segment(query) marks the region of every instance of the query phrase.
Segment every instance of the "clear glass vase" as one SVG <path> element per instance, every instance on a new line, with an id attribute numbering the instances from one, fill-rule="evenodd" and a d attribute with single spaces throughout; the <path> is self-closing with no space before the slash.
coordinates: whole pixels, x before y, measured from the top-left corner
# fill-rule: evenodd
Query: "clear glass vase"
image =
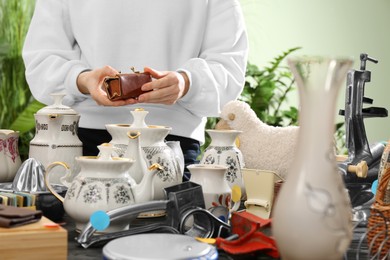
<path id="1" fill-rule="evenodd" d="M 273 214 L 273 226 L 272 231 L 283 259 L 341 259 L 348 248 L 353 234 L 351 206 L 341 175 L 339 174 L 335 157 L 333 137 L 335 129 L 336 102 L 339 90 L 353 62 L 350 58 L 296 57 L 288 60 L 289 65 L 295 78 L 298 88 L 300 101 L 298 149 L 294 155 L 294 161 L 288 173 L 286 181 L 283 185 L 277 197 Z"/>

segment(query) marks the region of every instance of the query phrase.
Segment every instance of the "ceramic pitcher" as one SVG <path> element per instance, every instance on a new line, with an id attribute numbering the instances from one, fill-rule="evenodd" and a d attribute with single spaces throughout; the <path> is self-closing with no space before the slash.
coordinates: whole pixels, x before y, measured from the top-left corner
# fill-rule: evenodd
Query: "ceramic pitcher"
<path id="1" fill-rule="evenodd" d="M 184 160 L 182 152 L 177 146 L 173 149 L 165 142 L 165 138 L 171 130 L 171 127 L 152 125 L 147 125 L 145 122 L 145 118 L 149 112 L 142 109 L 137 109 L 131 112 L 134 119 L 132 124 L 128 125 L 124 124 L 116 124 L 105 125 L 112 138 L 110 142 L 114 147 L 114 154 L 120 157 L 124 157 L 127 152 L 127 158 L 132 158 L 133 154 L 126 150 L 134 148 L 128 147 L 129 141 L 128 132 L 140 132 L 139 141 L 143 156 L 142 156 L 148 166 L 158 163 L 163 168 L 156 175 L 153 181 L 155 188 L 153 198 L 154 200 L 165 199 L 164 188 L 181 183 L 184 170 Z"/>
<path id="2" fill-rule="evenodd" d="M 50 95 L 54 98 L 54 103 L 41 109 L 34 115 L 35 119 L 35 137 L 30 141 L 29 158 L 35 158 L 46 167 L 51 163 L 57 161 L 61 161 L 73 168 L 75 161 L 75 157 L 82 156 L 82 143 L 79 139 L 77 133 L 80 116 L 76 111 L 69 107 L 62 104 L 62 101 L 65 95 L 62 93 L 54 93 Z M 59 172 L 58 174 L 53 174 L 50 181 L 53 183 L 60 184 L 60 180 L 59 179 L 64 172 L 62 169 L 58 168 L 53 170 Z"/>
<path id="3" fill-rule="evenodd" d="M 45 178 L 45 182 L 50 191 L 63 203 L 65 211 L 76 223 L 76 230 L 80 231 L 89 220 L 91 215 L 98 210 L 107 211 L 132 204 L 144 202 L 151 200 L 152 194 L 152 179 L 159 166 L 155 164 L 148 169 L 144 169 L 144 176 L 141 182 L 138 184 L 129 176 L 129 169 L 134 161 L 127 158 L 112 157 L 112 145 L 108 144 L 99 145 L 100 154 L 98 157 L 92 156 L 83 156 L 76 158 L 81 168 L 80 172 L 70 183 L 68 179 L 71 174 L 69 166 L 62 162 L 54 162 L 47 167 Z M 58 194 L 53 188 L 48 179 L 53 170 L 57 166 L 61 166 L 67 169 L 67 175 L 61 178 L 62 184 L 68 187 L 65 198 Z M 111 224 L 104 232 L 110 232 L 128 229 L 128 221 L 122 220 Z"/>
<path id="4" fill-rule="evenodd" d="M 187 166 L 191 174 L 190 181 L 198 184 L 202 186 L 202 190 L 205 202 L 205 208 L 211 212 L 219 217 L 224 217 L 227 221 L 227 216 L 232 203 L 231 202 L 231 195 L 232 191 L 228 184 L 224 179 L 227 171 L 227 167 L 222 165 L 200 164 L 193 164 Z"/>
<path id="5" fill-rule="evenodd" d="M 21 160 L 18 147 L 19 132 L 7 129 L 0 129 L 0 182 L 12 182 L 18 170 L 21 165 Z"/>
<path id="6" fill-rule="evenodd" d="M 239 185 L 244 196 L 245 193 L 245 187 L 243 181 L 242 172 L 241 172 L 245 165 L 244 159 L 242 153 L 239 149 L 236 144 L 236 139 L 243 131 L 233 130 L 215 130 L 209 129 L 205 131 L 211 136 L 211 142 L 205 150 L 203 155 L 200 161 L 201 164 L 210 164 L 223 165 L 228 167 L 227 171 L 225 174 L 225 180 L 231 188 L 235 185 Z"/>

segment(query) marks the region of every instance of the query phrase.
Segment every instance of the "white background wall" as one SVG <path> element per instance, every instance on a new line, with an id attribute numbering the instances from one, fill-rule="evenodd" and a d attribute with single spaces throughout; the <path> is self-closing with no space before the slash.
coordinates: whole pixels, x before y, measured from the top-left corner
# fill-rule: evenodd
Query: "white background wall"
<path id="1" fill-rule="evenodd" d="M 354 69 L 360 69 L 360 62 L 359 57 L 361 53 L 366 53 L 370 56 L 379 60 L 378 64 L 368 62 L 366 68 L 371 71 L 371 82 L 366 84 L 365 96 L 374 100 L 373 105 L 365 104 L 364 107 L 372 106 L 383 107 L 390 111 L 390 0 L 245 0 L 240 0 L 245 15 L 250 43 L 250 50 L 249 61 L 260 67 L 266 65 L 276 56 L 293 47 L 302 47 L 302 49 L 294 53 L 294 55 L 314 55 L 349 56 L 354 58 Z M 365 118 L 365 126 L 369 142 L 386 141 L 390 138 L 390 117 L 384 118 Z M 337 111 L 344 108 L 345 88 L 345 83 L 340 91 Z M 299 101 L 296 93 L 290 97 L 291 104 L 297 106 Z M 336 121 L 343 121 L 344 117 L 336 115 Z"/>

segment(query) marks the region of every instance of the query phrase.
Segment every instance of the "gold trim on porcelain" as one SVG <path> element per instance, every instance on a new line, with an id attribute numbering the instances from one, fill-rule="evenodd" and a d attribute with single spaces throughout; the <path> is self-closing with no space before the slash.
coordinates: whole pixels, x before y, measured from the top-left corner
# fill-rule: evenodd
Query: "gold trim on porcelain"
<path id="1" fill-rule="evenodd" d="M 82 159 L 93 160 L 97 160 L 101 157 L 99 156 L 81 156 L 77 157 L 77 159 Z M 127 158 L 116 157 L 112 157 L 111 156 L 112 160 L 117 161 L 132 161 L 131 159 Z M 106 160 L 105 162 L 107 162 Z"/>

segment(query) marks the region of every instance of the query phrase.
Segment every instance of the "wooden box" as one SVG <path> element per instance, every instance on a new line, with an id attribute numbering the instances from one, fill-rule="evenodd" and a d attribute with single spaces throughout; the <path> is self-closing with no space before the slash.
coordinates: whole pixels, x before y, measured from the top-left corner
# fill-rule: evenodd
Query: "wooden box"
<path id="1" fill-rule="evenodd" d="M 13 259 L 11 260 L 20 259 L 40 259 L 38 260 L 47 259 L 67 259 L 67 252 L 68 248 L 67 241 L 67 231 L 63 228 L 59 226 L 53 228 L 49 226 L 54 223 L 50 220 L 42 216 L 41 220 L 35 223 L 13 228 L 0 228 L 0 259 L 4 260 Z"/>

